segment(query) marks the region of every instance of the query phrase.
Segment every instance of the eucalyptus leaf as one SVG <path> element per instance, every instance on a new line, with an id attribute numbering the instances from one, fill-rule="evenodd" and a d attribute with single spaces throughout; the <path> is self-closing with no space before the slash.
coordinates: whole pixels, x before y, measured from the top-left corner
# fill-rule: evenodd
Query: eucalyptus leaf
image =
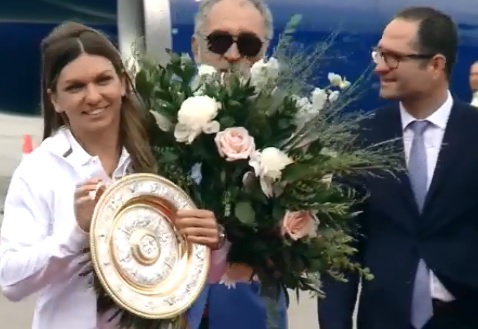
<path id="1" fill-rule="evenodd" d="M 297 181 L 312 176 L 317 173 L 317 167 L 299 163 L 293 163 L 285 168 L 282 172 L 282 180 L 287 181 Z"/>
<path id="2" fill-rule="evenodd" d="M 223 129 L 228 128 L 234 126 L 235 122 L 234 118 L 230 116 L 223 116 L 219 121 L 220 125 L 222 128 Z"/>
<path id="3" fill-rule="evenodd" d="M 273 210 L 272 214 L 274 219 L 276 222 L 280 222 L 284 217 L 286 210 L 279 204 L 275 204 Z"/>
<path id="4" fill-rule="evenodd" d="M 137 91 L 143 98 L 148 99 L 149 99 L 154 88 L 154 86 L 148 79 L 146 71 L 142 70 L 141 70 L 136 74 L 135 79 L 135 87 Z"/>
<path id="5" fill-rule="evenodd" d="M 302 19 L 302 15 L 298 14 L 294 14 L 296 15 L 293 15 L 286 26 L 285 31 L 282 33 L 285 35 L 289 35 L 294 33 L 299 25 Z"/>
<path id="6" fill-rule="evenodd" d="M 166 163 L 170 163 L 178 160 L 178 154 L 177 154 L 172 151 L 166 151 L 162 153 L 161 158 L 161 162 Z"/>
<path id="7" fill-rule="evenodd" d="M 241 202 L 236 203 L 234 212 L 237 219 L 242 223 L 249 226 L 253 227 L 255 222 L 255 212 L 250 202 L 248 201 L 241 201 Z"/>
<path id="8" fill-rule="evenodd" d="M 225 170 L 222 170 L 220 176 L 221 183 L 224 184 L 226 183 L 226 174 Z"/>

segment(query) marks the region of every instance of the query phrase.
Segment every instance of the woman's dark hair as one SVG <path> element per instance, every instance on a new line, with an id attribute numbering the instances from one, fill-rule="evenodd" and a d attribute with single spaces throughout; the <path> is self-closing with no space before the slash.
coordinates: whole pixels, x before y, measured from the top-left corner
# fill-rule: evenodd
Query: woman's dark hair
<path id="1" fill-rule="evenodd" d="M 156 162 L 149 141 L 147 131 L 149 112 L 144 109 L 127 74 L 119 52 L 112 42 L 101 32 L 76 22 L 65 22 L 54 29 L 41 43 L 42 65 L 41 90 L 42 90 L 41 103 L 44 121 L 43 139 L 48 138 L 60 128 L 68 123 L 65 117 L 56 112 L 50 99 L 48 91 L 55 92 L 58 77 L 65 66 L 83 54 L 101 56 L 110 60 L 119 76 L 124 77 L 128 85 L 126 94 L 122 100 L 120 133 L 121 141 L 130 154 L 132 162 L 132 169 L 136 172 L 156 172 Z"/>

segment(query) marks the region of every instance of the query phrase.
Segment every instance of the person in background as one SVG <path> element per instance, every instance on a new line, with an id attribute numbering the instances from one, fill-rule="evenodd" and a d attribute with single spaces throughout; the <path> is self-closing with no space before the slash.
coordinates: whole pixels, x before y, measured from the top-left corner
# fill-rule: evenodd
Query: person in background
<path id="1" fill-rule="evenodd" d="M 33 329 L 118 329 L 117 318 L 114 309 L 98 315 L 96 296 L 88 277 L 81 276 L 90 257 L 83 251 L 88 245 L 90 223 L 96 200 L 93 194 L 99 182 L 108 183 L 132 172 L 155 173 L 157 165 L 148 140 L 147 127 L 147 111 L 141 108 L 128 78 L 118 50 L 102 33 L 77 23 L 67 22 L 54 29 L 42 42 L 42 104 L 44 124 L 44 139 L 41 145 L 22 161 L 13 174 L 6 198 L 0 244 L 0 285 L 4 294 L 10 300 L 16 302 L 39 292 L 33 319 Z M 214 249 L 220 245 L 219 230 L 213 213 L 206 210 L 179 210 L 175 220 L 178 230 L 192 242 L 206 245 Z"/>
<path id="2" fill-rule="evenodd" d="M 471 65 L 470 70 L 470 85 L 472 93 L 472 98 L 471 105 L 475 107 L 478 107 L 478 60 Z"/>
<path id="3" fill-rule="evenodd" d="M 248 69 L 256 62 L 264 57 L 273 34 L 273 26 L 272 15 L 264 0 L 203 0 L 200 4 L 195 23 L 195 30 L 192 40 L 192 51 L 197 64 L 206 64 L 214 67 L 219 71 L 228 70 L 233 65 L 239 65 L 243 68 Z M 257 329 L 267 329 L 266 306 L 259 295 L 260 283 L 254 280 L 254 269 L 242 264 L 229 264 L 225 273 L 222 277 L 221 283 L 209 285 L 208 292 L 202 295 L 202 304 L 198 301 L 196 305 L 194 320 L 189 321 L 192 329 L 196 329 L 196 323 L 202 328 L 219 329 L 242 329 L 246 328 Z M 281 329 L 287 328 L 287 308 L 284 294 L 277 303 L 279 314 L 278 322 Z"/>
<path id="4" fill-rule="evenodd" d="M 269 43 L 273 36 L 273 24 L 272 15 L 264 0 L 204 0 L 201 4 L 195 20 L 195 30 L 192 40 L 192 51 L 197 64 L 204 64 L 212 66 L 221 71 L 229 69 L 233 64 L 241 64 L 249 68 L 256 62 L 263 58 L 268 48 Z"/>
<path id="5" fill-rule="evenodd" d="M 357 329 L 478 329 L 478 265 L 476 261 L 478 246 L 478 198 L 478 153 L 473 150 L 478 141 L 478 111 L 452 97 L 449 90 L 450 78 L 457 54 L 458 37 L 456 25 L 448 15 L 430 7 L 412 7 L 401 10 L 387 25 L 377 46 L 372 53 L 376 73 L 380 80 L 380 97 L 397 102 L 395 105 L 378 110 L 373 118 L 364 127 L 363 138 L 367 144 L 396 140 L 397 148 L 403 155 L 404 170 L 393 175 L 383 174 L 352 181 L 365 189 L 369 196 L 361 207 L 357 260 L 370 269 L 375 279 L 363 280 L 357 315 Z M 352 329 L 354 308 L 357 300 L 359 277 L 351 275 L 346 283 L 324 277 L 323 287 L 326 297 L 318 305 L 320 329 Z"/>

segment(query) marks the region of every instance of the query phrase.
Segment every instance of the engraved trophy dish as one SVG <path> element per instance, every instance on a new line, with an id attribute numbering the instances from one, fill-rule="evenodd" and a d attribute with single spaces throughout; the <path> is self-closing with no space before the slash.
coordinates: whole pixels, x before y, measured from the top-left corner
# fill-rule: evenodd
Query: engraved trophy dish
<path id="1" fill-rule="evenodd" d="M 150 174 L 132 174 L 114 182 L 101 193 L 92 218 L 90 233 L 90 247 L 93 266 L 101 285 L 118 306 L 140 317 L 148 319 L 171 319 L 184 313 L 198 297 L 206 283 L 210 259 L 210 250 L 205 246 L 188 242 L 176 230 L 173 223 L 175 212 L 179 209 L 194 209 L 195 205 L 188 195 L 172 182 L 162 177 Z"/>

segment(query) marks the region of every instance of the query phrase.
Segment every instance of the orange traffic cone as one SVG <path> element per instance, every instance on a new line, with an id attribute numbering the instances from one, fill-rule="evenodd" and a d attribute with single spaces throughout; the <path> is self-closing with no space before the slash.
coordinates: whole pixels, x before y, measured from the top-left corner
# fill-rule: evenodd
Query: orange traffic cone
<path id="1" fill-rule="evenodd" d="M 26 134 L 28 135 L 24 135 L 23 139 L 22 152 L 22 157 L 24 157 L 29 154 L 33 151 L 33 145 L 32 138 L 30 134 Z"/>

